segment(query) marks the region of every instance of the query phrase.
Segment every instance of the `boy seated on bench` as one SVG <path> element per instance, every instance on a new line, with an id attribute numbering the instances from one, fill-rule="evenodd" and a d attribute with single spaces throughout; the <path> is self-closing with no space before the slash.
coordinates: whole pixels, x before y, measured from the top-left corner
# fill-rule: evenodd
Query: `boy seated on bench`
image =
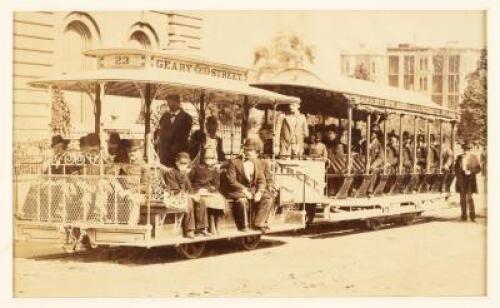
<path id="1" fill-rule="evenodd" d="M 198 194 L 193 193 L 191 182 L 189 178 L 189 165 L 191 161 L 189 154 L 185 152 L 179 152 L 175 159 L 175 167 L 167 170 L 164 175 L 164 179 L 166 188 L 165 197 L 165 201 L 168 207 L 170 203 L 174 203 L 178 206 L 185 212 L 182 223 L 184 236 L 188 238 L 193 238 L 197 235 L 209 235 L 206 229 L 206 209 L 204 203 L 199 203 L 200 199 Z"/>

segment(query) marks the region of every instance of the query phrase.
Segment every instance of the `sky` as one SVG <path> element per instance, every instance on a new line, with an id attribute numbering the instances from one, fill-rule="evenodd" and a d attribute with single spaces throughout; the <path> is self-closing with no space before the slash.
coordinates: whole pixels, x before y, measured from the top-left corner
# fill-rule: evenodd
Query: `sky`
<path id="1" fill-rule="evenodd" d="M 315 45 L 317 60 L 312 69 L 320 74 L 327 74 L 333 70 L 339 73 L 340 51 L 358 48 L 360 44 L 365 44 L 367 48 L 382 51 L 389 45 L 395 46 L 399 43 L 413 43 L 426 46 L 444 46 L 451 41 L 458 41 L 460 46 L 478 48 L 486 46 L 486 17 L 483 11 L 210 11 L 200 13 L 203 17 L 203 53 L 206 58 L 237 65 L 251 66 L 253 59 L 253 53 L 256 48 L 268 44 L 276 33 L 283 31 L 292 31 L 298 33 L 310 44 Z"/>

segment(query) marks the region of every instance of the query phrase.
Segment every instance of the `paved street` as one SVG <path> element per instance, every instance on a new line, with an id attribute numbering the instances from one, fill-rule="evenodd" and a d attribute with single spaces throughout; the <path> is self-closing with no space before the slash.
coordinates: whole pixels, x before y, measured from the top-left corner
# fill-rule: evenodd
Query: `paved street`
<path id="1" fill-rule="evenodd" d="M 89 296 L 110 297 L 191 297 L 230 296 L 241 297 L 266 296 L 270 297 L 279 296 L 305 297 L 310 296 L 430 296 L 485 295 L 486 218 L 479 218 L 477 223 L 464 223 L 457 220 L 459 211 L 456 207 L 439 211 L 439 217 L 428 217 L 411 226 L 386 228 L 378 231 L 366 232 L 355 231 L 346 226 L 323 226 L 293 234 L 267 237 L 256 251 L 245 252 L 238 250 L 236 245 L 226 242 L 211 246 L 205 257 L 195 260 L 181 260 L 172 249 L 102 249 L 71 256 L 60 255 L 60 249 L 53 245 L 38 245 L 29 247 L 25 244 L 17 244 L 17 257 L 15 261 L 15 295 L 21 297 L 85 297 Z"/>

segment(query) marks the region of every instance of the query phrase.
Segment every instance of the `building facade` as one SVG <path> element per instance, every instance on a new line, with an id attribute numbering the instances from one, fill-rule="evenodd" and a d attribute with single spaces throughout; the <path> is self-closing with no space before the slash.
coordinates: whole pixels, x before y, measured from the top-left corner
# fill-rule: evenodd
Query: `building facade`
<path id="1" fill-rule="evenodd" d="M 361 44 L 358 49 L 349 51 L 343 50 L 341 53 L 341 72 L 344 76 L 366 80 L 378 83 L 382 83 L 386 82 L 387 77 L 387 71 L 386 73 L 387 66 L 385 62 L 385 57 L 384 53 L 369 49 L 363 44 Z"/>
<path id="2" fill-rule="evenodd" d="M 71 127 L 85 129 L 93 126 L 93 108 L 91 100 L 83 94 L 65 92 L 63 97 L 50 98 L 47 90 L 30 87 L 28 82 L 58 73 L 70 73 L 78 71 L 95 69 L 96 59 L 82 55 L 84 51 L 101 48 L 129 48 L 159 51 L 180 43 L 191 52 L 197 54 L 202 48 L 202 17 L 193 13 L 162 11 L 98 12 L 87 12 L 75 11 L 71 12 L 14 12 L 14 52 L 13 75 L 14 87 L 13 91 L 14 101 L 14 132 L 15 142 L 49 137 L 49 99 L 64 99 L 71 113 Z M 109 107 L 117 109 L 117 105 Z"/>
<path id="3" fill-rule="evenodd" d="M 438 104 L 453 109 L 457 109 L 467 83 L 467 75 L 475 70 L 481 53 L 481 49 L 463 48 L 450 44 L 445 47 L 435 48 L 419 46 L 408 44 L 400 44 L 393 47 L 388 47 L 382 59 L 380 54 L 352 53 L 346 58 L 345 53 L 341 55 L 342 74 L 349 77 L 355 77 L 353 72 L 346 70 L 344 66 L 350 66 L 347 62 L 352 63 L 363 61 L 370 63 L 383 63 L 385 76 L 367 79 L 380 83 L 422 93 L 428 96 Z"/>

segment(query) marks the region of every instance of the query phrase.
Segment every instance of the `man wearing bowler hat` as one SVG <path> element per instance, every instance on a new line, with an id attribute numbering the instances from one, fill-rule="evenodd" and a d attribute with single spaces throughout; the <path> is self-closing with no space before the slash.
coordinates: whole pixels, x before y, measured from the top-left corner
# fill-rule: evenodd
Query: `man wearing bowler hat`
<path id="1" fill-rule="evenodd" d="M 192 127 L 192 117 L 181 108 L 180 95 L 167 95 L 166 99 L 169 107 L 169 111 L 164 113 L 160 119 L 159 126 L 159 156 L 161 163 L 169 167 L 173 167 L 175 163 L 175 158 L 178 153 L 188 151 L 189 145 L 188 141 L 190 132 Z"/>
<path id="2" fill-rule="evenodd" d="M 470 220 L 474 222 L 476 217 L 475 212 L 475 208 L 472 194 L 477 193 L 477 187 L 476 174 L 480 172 L 480 165 L 478 157 L 470 152 L 472 147 L 471 142 L 466 142 L 462 145 L 464 153 L 458 156 L 455 163 L 456 185 L 456 192 L 460 193 L 461 217 L 462 222 L 467 220 L 467 209 L 469 213 Z"/>
<path id="3" fill-rule="evenodd" d="M 265 232 L 268 228 L 267 221 L 272 203 L 272 199 L 266 191 L 266 185 L 267 187 L 264 165 L 257 155 L 260 145 L 257 139 L 249 138 L 245 140 L 243 147 L 243 153 L 242 157 L 232 159 L 229 163 L 227 171 L 227 183 L 228 187 L 226 191 L 227 198 L 234 200 L 233 211 L 236 224 L 240 231 L 247 231 L 250 225 L 255 229 Z M 251 202 L 252 204 L 252 218 L 248 214 L 248 210 Z"/>

